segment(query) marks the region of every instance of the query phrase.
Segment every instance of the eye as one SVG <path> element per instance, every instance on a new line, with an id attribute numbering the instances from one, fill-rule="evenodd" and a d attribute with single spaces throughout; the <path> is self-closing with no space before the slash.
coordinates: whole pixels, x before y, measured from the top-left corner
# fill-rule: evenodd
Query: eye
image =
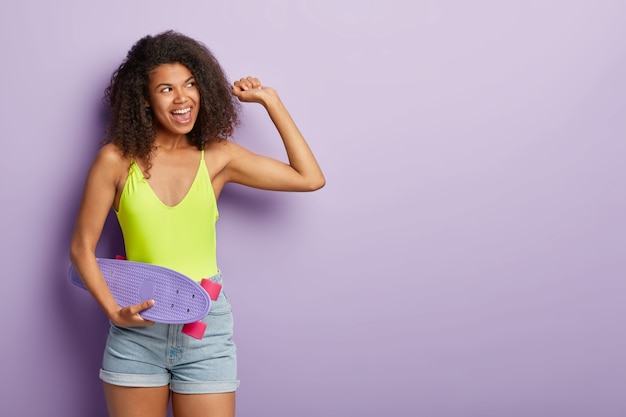
<path id="1" fill-rule="evenodd" d="M 167 93 L 173 90 L 172 89 L 171 87 L 166 87 L 162 89 L 161 90 L 162 93 Z"/>
<path id="2" fill-rule="evenodd" d="M 186 87 L 189 88 L 194 88 L 196 85 L 196 83 L 194 82 L 189 82 Z"/>

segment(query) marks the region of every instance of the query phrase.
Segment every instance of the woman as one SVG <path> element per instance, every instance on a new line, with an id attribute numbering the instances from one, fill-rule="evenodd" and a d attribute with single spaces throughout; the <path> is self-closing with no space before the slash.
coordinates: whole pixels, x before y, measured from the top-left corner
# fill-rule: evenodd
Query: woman
<path id="1" fill-rule="evenodd" d="M 71 259 L 88 289 L 112 322 L 99 375 L 103 381 L 107 406 L 111 417 L 166 416 L 170 392 L 175 417 L 234 416 L 237 382 L 235 347 L 232 341 L 232 317 L 229 304 L 223 292 L 211 308 L 204 337 L 199 341 L 182 334 L 179 326 L 145 321 L 138 313 L 154 304 L 152 299 L 126 308 L 117 305 L 96 263 L 95 249 L 109 210 L 114 209 L 123 233 L 127 259 L 173 268 L 198 281 L 207 277 L 219 283 L 222 278 L 217 266 L 215 243 L 215 225 L 218 215 L 216 202 L 225 183 L 233 182 L 266 190 L 312 191 L 323 187 L 325 179 L 311 151 L 275 90 L 262 85 L 255 77 L 242 78 L 230 85 L 216 59 L 204 45 L 179 33 L 170 31 L 144 37 L 133 46 L 124 61 L 113 75 L 106 93 L 112 112 L 105 142 L 94 161 L 87 178 L 71 246 Z M 289 160 L 288 164 L 254 153 L 228 140 L 236 126 L 239 102 L 254 102 L 263 105 L 282 139 Z"/>

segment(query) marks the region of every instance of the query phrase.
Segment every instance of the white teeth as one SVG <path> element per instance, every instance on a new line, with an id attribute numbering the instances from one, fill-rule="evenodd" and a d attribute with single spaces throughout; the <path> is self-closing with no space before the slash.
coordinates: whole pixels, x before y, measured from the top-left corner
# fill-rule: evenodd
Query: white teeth
<path id="1" fill-rule="evenodd" d="M 191 108 L 185 108 L 187 109 L 182 109 L 173 111 L 172 113 L 177 114 L 183 114 L 187 113 L 191 111 Z"/>

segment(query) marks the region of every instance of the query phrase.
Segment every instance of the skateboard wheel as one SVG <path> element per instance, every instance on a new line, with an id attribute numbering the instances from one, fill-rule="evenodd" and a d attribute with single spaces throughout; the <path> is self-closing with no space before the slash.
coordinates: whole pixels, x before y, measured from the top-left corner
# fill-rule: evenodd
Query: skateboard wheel
<path id="1" fill-rule="evenodd" d="M 210 299 L 214 301 L 218 298 L 222 288 L 222 285 L 220 284 L 205 278 L 206 279 L 202 279 L 200 284 L 205 290 L 209 295 Z"/>
<path id="2" fill-rule="evenodd" d="M 200 321 L 184 324 L 182 329 L 182 333 L 197 339 L 202 339 L 207 326 L 204 322 Z"/>
<path id="3" fill-rule="evenodd" d="M 127 260 L 127 258 L 125 256 L 121 255 L 116 255 L 115 258 L 117 260 Z"/>

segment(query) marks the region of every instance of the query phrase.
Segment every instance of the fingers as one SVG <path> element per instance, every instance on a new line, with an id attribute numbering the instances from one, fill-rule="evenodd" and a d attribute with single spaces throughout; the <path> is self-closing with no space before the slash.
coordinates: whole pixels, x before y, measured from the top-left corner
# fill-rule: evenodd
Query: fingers
<path id="1" fill-rule="evenodd" d="M 232 88 L 232 94 L 242 102 L 254 102 L 266 105 L 276 94 L 275 90 L 269 87 L 262 85 L 259 79 L 255 77 L 250 76 L 242 78 L 234 82 Z"/>
<path id="2" fill-rule="evenodd" d="M 249 91 L 249 90 L 261 88 L 261 83 L 259 79 L 255 77 L 248 76 L 239 80 L 234 82 L 233 87 L 240 91 Z"/>
<path id="3" fill-rule="evenodd" d="M 149 320 L 144 319 L 139 313 L 153 306 L 155 302 L 151 299 L 135 305 L 124 307 L 120 309 L 114 322 L 119 325 L 128 327 L 139 326 L 148 326 L 154 324 L 154 322 Z"/>
<path id="4" fill-rule="evenodd" d="M 133 306 L 130 306 L 130 311 L 132 314 L 136 314 L 153 306 L 155 302 L 154 300 L 150 299 Z"/>

